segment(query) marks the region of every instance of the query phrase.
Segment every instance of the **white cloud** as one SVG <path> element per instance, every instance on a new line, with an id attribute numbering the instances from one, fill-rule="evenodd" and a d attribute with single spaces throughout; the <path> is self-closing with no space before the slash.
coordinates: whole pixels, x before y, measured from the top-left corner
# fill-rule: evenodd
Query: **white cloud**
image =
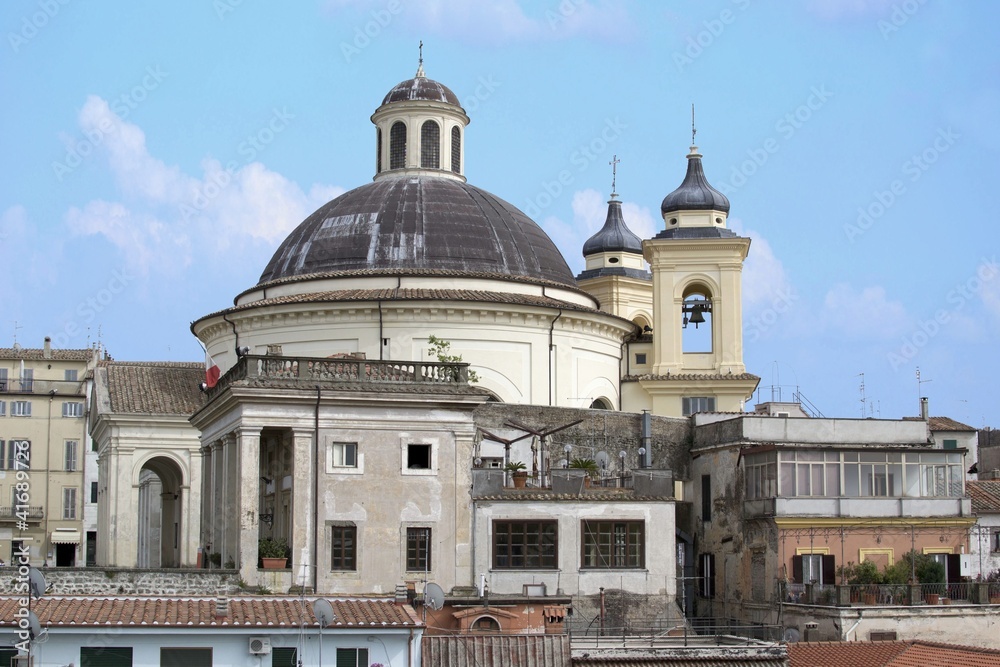
<path id="1" fill-rule="evenodd" d="M 596 3 L 585 0 L 566 0 L 550 4 L 530 17 L 517 0 L 479 0 L 473 3 L 466 0 L 426 0 L 420 3 L 406 3 L 402 5 L 407 27 L 416 33 L 446 36 L 450 39 L 458 38 L 470 43 L 504 44 L 513 41 L 542 41 L 568 38 L 581 35 L 618 42 L 634 34 L 634 26 L 625 8 L 617 3 L 604 1 Z M 334 12 L 351 8 L 363 11 L 365 20 L 371 19 L 373 14 L 386 10 L 384 0 L 328 0 L 326 7 Z"/>
<path id="2" fill-rule="evenodd" d="M 840 283 L 831 288 L 826 294 L 820 319 L 823 325 L 830 331 L 840 333 L 852 338 L 865 339 L 881 339 L 892 338 L 908 332 L 910 328 L 910 318 L 901 302 L 888 299 L 884 288 L 880 286 L 866 287 L 858 291 L 848 284 Z"/>
<path id="3" fill-rule="evenodd" d="M 775 302 L 782 302 L 782 313 L 792 306 L 797 298 L 786 273 L 783 264 L 775 255 L 768 241 L 757 231 L 745 228 L 741 220 L 737 218 L 729 218 L 726 225 L 738 234 L 751 238 L 751 247 L 742 271 L 742 292 L 745 315 L 751 316 L 767 308 L 774 307 Z"/>
<path id="4" fill-rule="evenodd" d="M 79 116 L 80 127 L 86 137 L 100 137 L 93 142 L 99 154 L 106 158 L 108 167 L 125 196 L 125 202 L 94 201 L 67 211 L 66 222 L 72 232 L 81 235 L 101 235 L 121 251 L 128 266 L 146 275 L 152 272 L 171 273 L 211 254 L 257 242 L 273 245 L 282 239 L 311 212 L 344 190 L 336 186 L 315 184 L 305 193 L 296 183 L 256 162 L 229 166 L 228 170 L 216 159 L 205 159 L 200 176 L 191 175 L 152 156 L 147 149 L 144 132 L 137 125 L 121 120 L 99 96 L 89 96 Z"/>

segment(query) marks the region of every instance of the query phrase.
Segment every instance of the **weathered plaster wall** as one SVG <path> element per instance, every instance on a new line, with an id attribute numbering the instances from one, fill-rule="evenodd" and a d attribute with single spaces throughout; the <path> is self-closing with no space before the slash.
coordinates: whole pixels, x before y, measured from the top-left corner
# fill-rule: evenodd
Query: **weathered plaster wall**
<path id="1" fill-rule="evenodd" d="M 234 594 L 239 591 L 237 571 L 175 569 L 151 569 L 143 570 L 108 568 L 41 568 L 42 573 L 50 587 L 47 593 L 55 595 L 212 595 L 220 593 Z M 14 594 L 17 583 L 15 567 L 0 568 L 0 594 Z"/>

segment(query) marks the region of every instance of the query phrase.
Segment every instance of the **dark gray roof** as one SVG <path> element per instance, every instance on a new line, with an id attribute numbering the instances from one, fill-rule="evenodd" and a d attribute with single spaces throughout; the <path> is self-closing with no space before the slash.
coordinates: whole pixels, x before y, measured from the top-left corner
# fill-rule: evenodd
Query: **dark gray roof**
<path id="1" fill-rule="evenodd" d="M 640 269 L 621 267 L 600 267 L 602 268 L 586 270 L 577 275 L 577 280 L 579 281 L 602 276 L 619 276 L 632 278 L 647 281 L 651 281 L 651 274 L 647 271 Z"/>
<path id="2" fill-rule="evenodd" d="M 583 253 L 585 257 L 595 253 L 622 251 L 642 254 L 642 240 L 628 228 L 623 218 L 621 200 L 611 199 L 608 203 L 607 217 L 602 229 L 587 240 L 583 247 Z"/>
<path id="3" fill-rule="evenodd" d="M 716 210 L 728 213 L 730 209 L 730 204 L 728 198 L 710 185 L 704 173 L 700 155 L 693 150 L 687 157 L 688 161 L 687 172 L 682 184 L 662 200 L 661 209 L 662 214 L 682 210 Z"/>
<path id="4" fill-rule="evenodd" d="M 719 227 L 674 227 L 660 231 L 654 238 L 660 239 L 663 238 L 686 239 L 703 238 L 735 238 L 739 235 L 730 229 Z"/>
<path id="5" fill-rule="evenodd" d="M 511 204 L 483 190 L 451 178 L 420 176 L 386 177 L 350 191 L 321 207 L 301 224 L 280 245 L 261 276 L 259 284 L 283 278 L 335 271 L 438 269 L 505 275 L 546 281 L 577 288 L 571 271 L 554 243 L 536 223 Z"/>
<path id="6" fill-rule="evenodd" d="M 396 102 L 418 100 L 426 100 L 446 103 L 461 106 L 457 96 L 446 86 L 424 76 L 419 76 L 400 82 L 389 91 L 382 101 L 382 105 Z"/>
<path id="7" fill-rule="evenodd" d="M 102 364 L 96 381 L 103 386 L 96 390 L 103 395 L 106 391 L 109 412 L 116 414 L 147 414 L 189 416 L 205 404 L 205 399 L 198 386 L 205 380 L 205 366 L 203 362 L 107 362 Z"/>

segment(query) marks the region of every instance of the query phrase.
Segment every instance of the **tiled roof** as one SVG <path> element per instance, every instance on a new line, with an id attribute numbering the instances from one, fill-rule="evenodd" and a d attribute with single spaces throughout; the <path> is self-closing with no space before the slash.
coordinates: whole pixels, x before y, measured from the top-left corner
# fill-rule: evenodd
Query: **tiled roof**
<path id="1" fill-rule="evenodd" d="M 959 422 L 948 417 L 928 417 L 927 421 L 931 431 L 962 431 L 977 432 L 975 428 Z M 922 421 L 922 417 L 905 416 L 902 420 L 909 421 Z"/>
<path id="2" fill-rule="evenodd" d="M 109 409 L 113 413 L 176 415 L 190 416 L 204 405 L 205 399 L 198 386 L 205 380 L 205 365 L 200 362 L 110 362 L 101 370 L 106 370 L 106 388 L 110 401 Z"/>
<path id="3" fill-rule="evenodd" d="M 50 355 L 47 359 L 45 355 L 45 350 L 40 348 L 26 348 L 17 347 L 13 348 L 0 348 L 0 359 L 25 360 L 43 360 L 48 359 L 58 361 L 88 361 L 94 357 L 94 349 L 61 349 L 53 348 L 49 351 Z"/>
<path id="4" fill-rule="evenodd" d="M 443 289 L 355 289 L 330 291 L 274 297 L 246 303 L 204 316 L 201 320 L 227 313 L 237 312 L 261 307 L 287 304 L 368 301 L 455 301 L 489 303 L 535 306 L 595 313 L 602 312 L 596 309 L 549 297 L 479 290 Z M 607 317 L 609 313 L 601 313 Z"/>
<path id="5" fill-rule="evenodd" d="M 480 496 L 476 496 L 476 500 L 501 501 L 515 501 L 519 502 L 532 501 L 567 501 L 608 502 L 644 502 L 674 500 L 672 495 L 655 496 L 641 495 L 634 494 L 631 489 L 613 490 L 615 489 L 585 491 L 579 495 L 570 493 L 557 493 L 543 489 L 506 489 L 504 493 Z"/>
<path id="6" fill-rule="evenodd" d="M 978 481 L 970 481 L 966 483 L 972 499 L 972 511 L 977 514 L 984 513 L 1000 513 L 1000 480 L 980 480 Z"/>
<path id="7" fill-rule="evenodd" d="M 46 597 L 32 602 L 32 609 L 37 615 L 42 626 L 57 628 L 61 626 L 95 626 L 282 627 L 319 626 L 312 612 L 314 599 L 266 596 L 233 598 L 229 599 L 229 614 L 224 617 L 216 617 L 216 597 L 167 598 L 163 597 Z M 391 600 L 371 599 L 328 599 L 334 610 L 335 619 L 328 627 L 415 627 L 421 624 L 413 609 L 406 605 L 396 605 Z M 18 598 L 0 597 L 0 628 L 16 626 L 18 621 L 15 615 L 21 606 Z"/>
<path id="8" fill-rule="evenodd" d="M 601 666 L 614 667 L 788 667 L 789 663 L 784 657 L 770 655 L 750 656 L 697 656 L 690 653 L 678 654 L 671 654 L 651 656 L 622 657 L 600 656 L 574 657 L 573 662 L 574 667 L 597 667 Z"/>
<path id="9" fill-rule="evenodd" d="M 713 373 L 709 374 L 681 373 L 682 374 L 658 375 L 649 374 L 639 375 L 631 375 L 623 377 L 623 381 L 652 380 L 663 381 L 661 380 L 689 382 L 703 380 L 746 380 L 759 381 L 760 377 L 750 373 L 728 374 Z"/>
<path id="10" fill-rule="evenodd" d="M 911 640 L 907 641 L 863 642 L 811 642 L 789 643 L 788 648 L 790 667 L 840 667 L 848 664 L 854 667 L 951 667 L 959 665 L 963 667 L 997 667 L 1000 663 L 1000 650 L 935 643 Z"/>
<path id="11" fill-rule="evenodd" d="M 513 665 L 520 667 L 571 667 L 570 643 L 568 635 L 465 635 L 459 636 L 425 635 L 422 639 L 422 664 L 438 667 L 509 667 Z"/>

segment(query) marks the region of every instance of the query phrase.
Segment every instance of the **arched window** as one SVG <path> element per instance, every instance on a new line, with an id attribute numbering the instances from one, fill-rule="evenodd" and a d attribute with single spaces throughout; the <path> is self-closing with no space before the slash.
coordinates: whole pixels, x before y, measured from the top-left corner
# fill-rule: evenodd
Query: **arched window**
<path id="1" fill-rule="evenodd" d="M 451 170 L 455 173 L 461 173 L 461 133 L 458 126 L 453 126 L 451 132 Z"/>
<path id="2" fill-rule="evenodd" d="M 610 410 L 611 407 L 608 401 L 602 398 L 598 398 L 593 400 L 590 406 L 590 409 L 605 410 Z"/>
<path id="3" fill-rule="evenodd" d="M 685 295 L 682 308 L 682 352 L 687 353 L 709 353 L 713 351 L 712 303 L 710 294 L 707 289 L 697 286 L 689 289 Z"/>
<path id="4" fill-rule="evenodd" d="M 382 133 L 381 128 L 377 128 L 377 155 L 376 159 L 377 165 L 377 172 L 375 173 L 380 173 L 382 170 Z"/>
<path id="5" fill-rule="evenodd" d="M 440 127 L 436 121 L 429 120 L 424 122 L 421 128 L 421 168 L 440 169 Z"/>
<path id="6" fill-rule="evenodd" d="M 398 121 L 392 125 L 390 132 L 390 169 L 400 169 L 405 167 L 406 159 L 407 127 L 402 121 Z"/>
<path id="7" fill-rule="evenodd" d="M 482 616 L 475 620 L 471 626 L 471 630 L 477 632 L 488 632 L 499 633 L 501 629 L 498 621 L 491 617 L 487 616 Z"/>

